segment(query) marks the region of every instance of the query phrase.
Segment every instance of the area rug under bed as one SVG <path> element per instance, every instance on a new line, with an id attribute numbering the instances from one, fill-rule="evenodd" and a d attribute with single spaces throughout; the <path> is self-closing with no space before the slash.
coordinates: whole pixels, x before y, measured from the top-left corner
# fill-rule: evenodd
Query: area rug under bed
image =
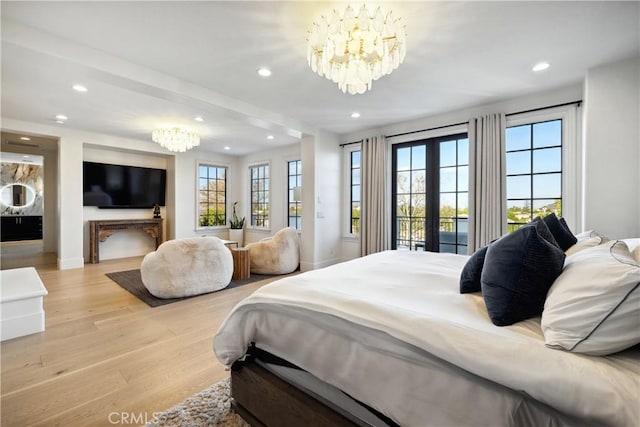
<path id="1" fill-rule="evenodd" d="M 230 400 L 229 378 L 215 384 L 209 388 L 190 397 L 183 402 L 162 413 L 155 414 L 154 419 L 146 424 L 146 427 L 211 427 L 215 426 L 220 427 L 251 427 L 241 417 L 230 408 Z"/>
<path id="2" fill-rule="evenodd" d="M 155 307 L 172 303 L 186 299 L 199 296 L 203 294 L 188 297 L 164 299 L 153 296 L 144 285 L 141 278 L 141 273 L 139 269 L 125 271 L 106 273 L 107 276 L 123 288 L 151 307 Z M 275 276 L 265 275 L 251 274 L 250 278 L 241 280 L 232 280 L 226 288 L 214 292 L 221 292 L 228 289 L 252 283 L 269 278 L 273 278 Z"/>

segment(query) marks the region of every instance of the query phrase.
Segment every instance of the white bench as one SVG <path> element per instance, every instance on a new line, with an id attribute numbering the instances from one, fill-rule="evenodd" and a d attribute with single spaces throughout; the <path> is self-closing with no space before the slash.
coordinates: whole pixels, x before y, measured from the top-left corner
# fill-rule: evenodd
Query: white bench
<path id="1" fill-rule="evenodd" d="M 0 341 L 44 331 L 45 329 L 45 314 L 43 308 L 43 297 L 48 293 L 35 268 L 27 267 L 0 271 L 0 320 L 1 326 Z"/>

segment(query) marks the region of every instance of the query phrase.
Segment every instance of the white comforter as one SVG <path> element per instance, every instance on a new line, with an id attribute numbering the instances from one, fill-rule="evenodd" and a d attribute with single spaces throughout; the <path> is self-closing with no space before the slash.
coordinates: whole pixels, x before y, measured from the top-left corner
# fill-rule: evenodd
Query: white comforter
<path id="1" fill-rule="evenodd" d="M 431 422 L 483 424 L 483 413 L 469 414 L 459 408 L 482 408 L 483 400 L 491 401 L 492 411 L 512 411 L 520 405 L 523 392 L 577 423 L 627 426 L 640 426 L 640 351 L 633 349 L 608 357 L 583 356 L 545 347 L 538 317 L 506 327 L 496 327 L 490 321 L 481 295 L 461 295 L 458 290 L 460 272 L 467 260 L 466 256 L 420 252 L 388 251 L 283 279 L 263 287 L 237 305 L 222 325 L 214 340 L 214 351 L 222 363 L 229 365 L 242 356 L 251 342 L 295 364 L 381 411 L 402 425 L 425 425 L 425 410 L 433 414 L 441 409 L 449 387 L 467 388 L 472 402 L 461 402 L 442 418 L 431 418 Z M 457 382 L 464 376 L 481 380 Z M 420 374 L 429 379 L 426 385 Z M 508 397 L 501 386 L 508 388 Z M 495 418 L 485 418 L 486 424 Z"/>

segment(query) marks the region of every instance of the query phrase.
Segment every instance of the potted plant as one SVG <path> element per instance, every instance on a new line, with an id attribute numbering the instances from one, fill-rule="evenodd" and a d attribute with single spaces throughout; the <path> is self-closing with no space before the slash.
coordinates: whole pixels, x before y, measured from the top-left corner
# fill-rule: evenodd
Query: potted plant
<path id="1" fill-rule="evenodd" d="M 245 217 L 238 218 L 237 214 L 236 209 L 238 203 L 237 201 L 233 203 L 232 219 L 230 221 L 229 240 L 237 241 L 239 247 L 243 246 L 243 230 L 245 221 Z"/>

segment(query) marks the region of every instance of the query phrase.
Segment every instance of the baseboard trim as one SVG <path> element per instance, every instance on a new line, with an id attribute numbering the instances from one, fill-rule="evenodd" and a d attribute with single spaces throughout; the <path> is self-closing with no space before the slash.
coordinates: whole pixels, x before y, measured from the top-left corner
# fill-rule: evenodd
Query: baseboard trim
<path id="1" fill-rule="evenodd" d="M 78 258 L 68 258 L 64 259 L 60 258 L 57 259 L 57 265 L 59 270 L 73 269 L 78 268 L 84 268 L 84 257 Z"/>
<path id="2" fill-rule="evenodd" d="M 341 258 L 335 258 L 333 259 L 327 260 L 315 263 L 302 261 L 300 263 L 300 268 L 302 272 L 307 271 L 323 268 L 331 265 L 336 264 L 341 262 Z"/>
<path id="3" fill-rule="evenodd" d="M 27 314 L 22 316 L 5 319 L 0 320 L 1 325 L 0 328 L 1 336 L 0 340 L 4 341 L 10 339 L 45 331 L 45 315 L 44 311 L 39 311 L 41 312 Z"/>

